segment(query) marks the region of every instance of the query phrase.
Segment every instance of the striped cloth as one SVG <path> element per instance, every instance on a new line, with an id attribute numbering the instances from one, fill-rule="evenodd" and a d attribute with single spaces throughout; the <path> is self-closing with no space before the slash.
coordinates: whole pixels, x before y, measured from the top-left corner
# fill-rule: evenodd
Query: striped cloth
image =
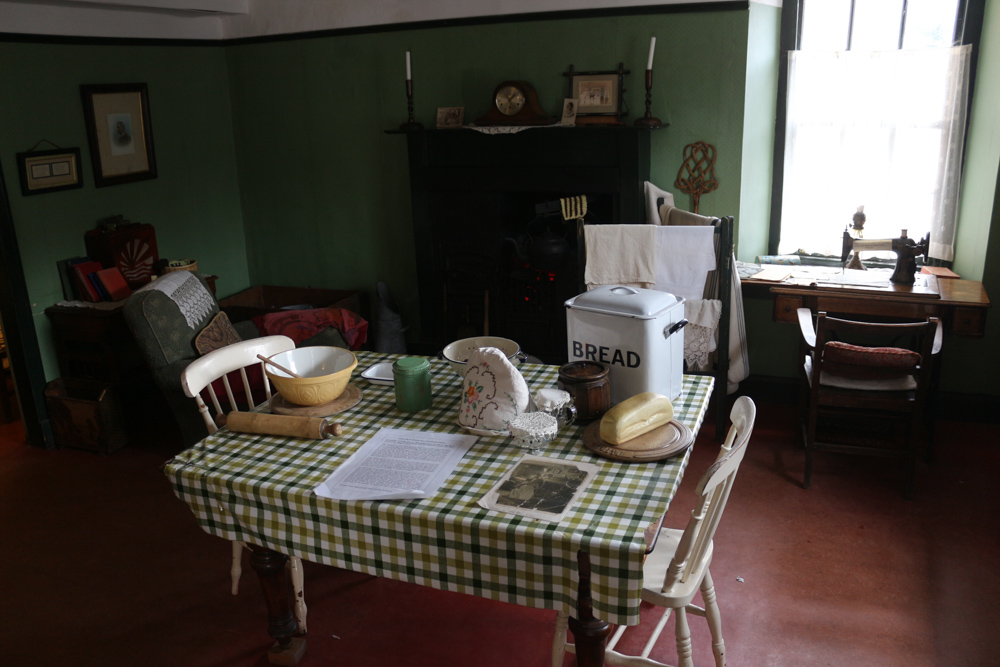
<path id="1" fill-rule="evenodd" d="M 475 504 L 524 453 L 504 437 L 480 437 L 434 496 L 414 501 L 338 501 L 317 497 L 312 490 L 383 426 L 448 433 L 463 433 L 457 423 L 461 378 L 444 362 L 432 358 L 433 407 L 418 413 L 401 413 L 395 409 L 393 387 L 367 384 L 356 373 L 354 380 L 364 394 L 360 404 L 334 417 L 343 424 L 343 435 L 326 441 L 233 433 L 224 428 L 169 461 L 164 470 L 179 498 L 186 502 L 205 531 L 228 540 L 243 540 L 293 556 L 346 569 L 527 606 L 575 613 L 578 549 L 590 553 L 595 617 L 617 624 L 638 624 L 645 529 L 666 512 L 688 462 L 690 449 L 678 457 L 654 463 L 623 463 L 597 457 L 581 444 L 583 426 L 566 427 L 542 455 L 597 464 L 601 470 L 563 520 L 555 524 L 486 510 Z M 675 418 L 698 432 L 714 385 L 711 376 L 685 376 L 683 396 L 675 403 Z M 556 385 L 558 367 L 523 363 L 520 368 L 532 392 Z M 400 356 L 359 351 L 359 370 Z"/>

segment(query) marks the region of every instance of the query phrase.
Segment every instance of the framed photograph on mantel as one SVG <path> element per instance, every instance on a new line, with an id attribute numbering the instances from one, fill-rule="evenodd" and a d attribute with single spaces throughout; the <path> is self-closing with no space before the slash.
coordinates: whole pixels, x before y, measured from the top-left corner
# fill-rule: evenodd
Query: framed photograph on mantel
<path id="1" fill-rule="evenodd" d="M 126 84 L 82 85 L 81 90 L 86 126 L 96 187 L 114 185 L 155 178 L 157 173 L 150 118 L 147 86 L 143 83 Z"/>
<path id="2" fill-rule="evenodd" d="M 620 62 L 618 70 L 608 71 L 598 71 L 576 72 L 571 64 L 568 71 L 563 74 L 570 79 L 570 98 L 577 101 L 576 124 L 619 124 L 627 113 L 623 111 L 624 75 L 629 73 Z"/>

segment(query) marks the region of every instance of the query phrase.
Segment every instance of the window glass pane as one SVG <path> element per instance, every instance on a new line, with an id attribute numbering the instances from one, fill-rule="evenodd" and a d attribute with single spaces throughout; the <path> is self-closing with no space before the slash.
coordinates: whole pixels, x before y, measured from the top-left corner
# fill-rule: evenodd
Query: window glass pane
<path id="1" fill-rule="evenodd" d="M 957 12 L 958 0 L 909 0 L 907 4 L 907 12 L 903 48 L 908 49 L 933 48 L 942 48 L 952 46 Z"/>
<path id="2" fill-rule="evenodd" d="M 847 46 L 847 39 L 850 15 L 850 0 L 803 0 L 802 28 L 800 35 L 800 50 L 845 50 Z"/>
<path id="3" fill-rule="evenodd" d="M 852 35 L 851 50 L 858 51 L 873 51 L 896 50 L 899 46 L 899 32 L 901 24 L 903 0 L 856 0 L 855 7 L 854 23 Z"/>

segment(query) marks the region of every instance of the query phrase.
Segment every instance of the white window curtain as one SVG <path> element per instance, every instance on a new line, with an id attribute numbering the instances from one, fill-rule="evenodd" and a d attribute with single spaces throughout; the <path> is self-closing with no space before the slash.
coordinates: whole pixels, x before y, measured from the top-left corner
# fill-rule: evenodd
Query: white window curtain
<path id="1" fill-rule="evenodd" d="M 864 206 L 866 239 L 897 238 L 903 228 L 915 240 L 931 233 L 930 256 L 949 261 L 953 258 L 967 101 L 971 45 L 952 48 L 871 52 L 792 51 L 789 55 L 788 99 L 781 225 L 780 253 L 806 252 L 840 256 L 842 234 L 859 206 Z"/>

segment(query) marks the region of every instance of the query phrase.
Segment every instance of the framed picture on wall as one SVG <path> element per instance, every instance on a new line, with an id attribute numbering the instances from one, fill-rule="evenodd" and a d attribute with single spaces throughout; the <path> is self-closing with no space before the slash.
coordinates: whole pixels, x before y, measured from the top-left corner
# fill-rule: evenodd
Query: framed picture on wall
<path id="1" fill-rule="evenodd" d="M 83 180 L 80 171 L 80 148 L 58 148 L 53 150 L 31 151 L 16 154 L 22 194 L 26 196 L 83 187 Z"/>
<path id="2" fill-rule="evenodd" d="M 155 178 L 157 173 L 150 118 L 147 86 L 143 83 L 126 84 L 82 85 L 81 90 L 86 127 L 96 188 Z"/>

